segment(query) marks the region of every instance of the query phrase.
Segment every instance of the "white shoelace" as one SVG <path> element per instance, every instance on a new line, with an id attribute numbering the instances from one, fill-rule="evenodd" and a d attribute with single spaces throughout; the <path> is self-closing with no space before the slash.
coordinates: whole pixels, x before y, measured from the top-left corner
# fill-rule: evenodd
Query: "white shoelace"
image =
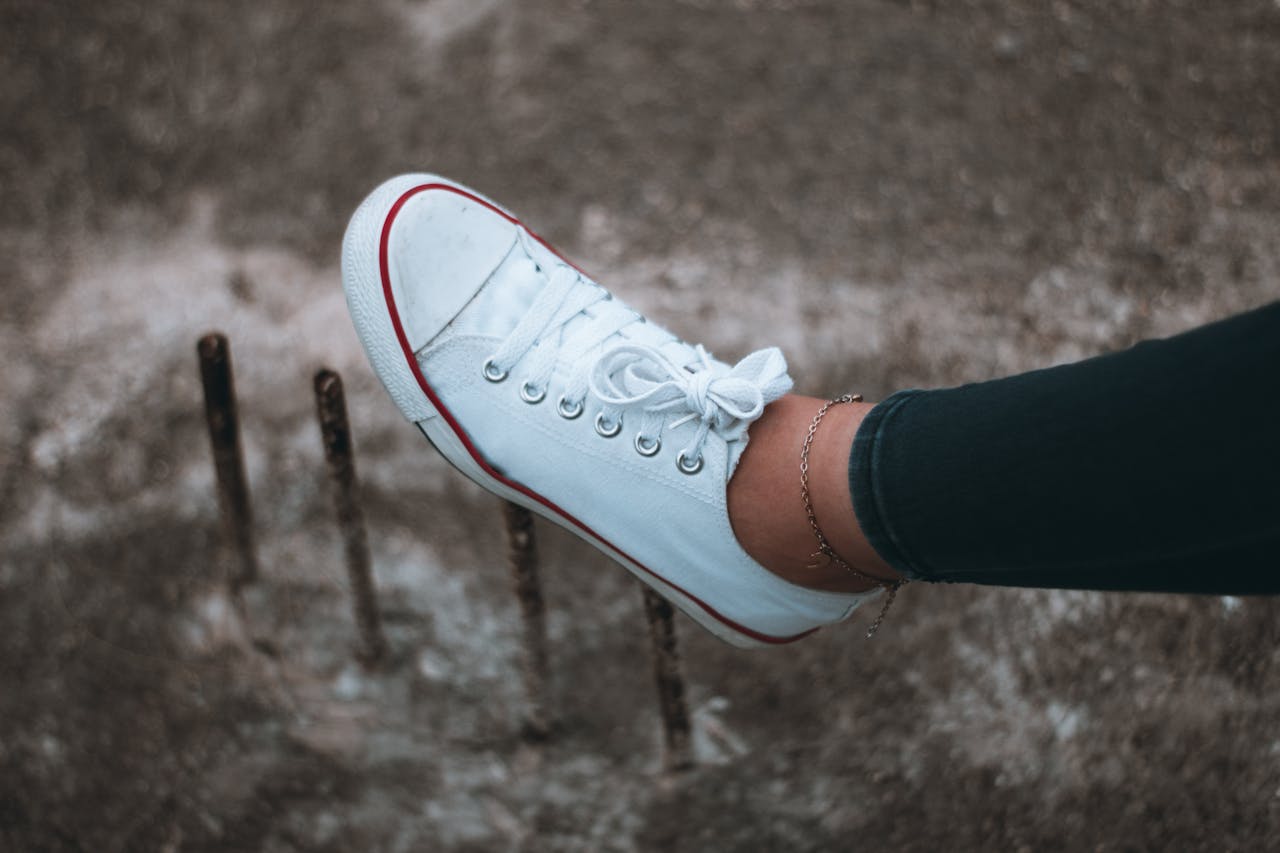
<path id="1" fill-rule="evenodd" d="M 645 456 L 657 453 L 664 430 L 697 421 L 699 425 L 690 442 L 676 457 L 683 472 L 693 474 L 702 468 L 702 448 L 712 430 L 727 441 L 740 440 L 767 404 L 786 394 L 792 386 L 782 354 L 776 347 L 755 351 L 731 367 L 713 360 L 701 345 L 692 347 L 657 329 L 645 336 L 656 343 L 644 343 L 618 336 L 624 328 L 645 321 L 642 315 L 618 302 L 567 264 L 559 263 L 548 273 L 528 259 L 519 274 L 543 276 L 548 280 L 523 317 L 484 365 L 485 376 L 499 382 L 521 361 L 525 361 L 520 395 L 528 402 L 541 402 L 558 363 L 567 366 L 567 383 L 556 405 L 562 417 L 575 418 L 583 412 L 589 392 L 602 406 L 596 416 L 596 431 L 607 438 L 620 432 L 624 412 L 642 412 L 634 447 Z M 519 236 L 528 256 L 533 254 L 522 229 Z"/>

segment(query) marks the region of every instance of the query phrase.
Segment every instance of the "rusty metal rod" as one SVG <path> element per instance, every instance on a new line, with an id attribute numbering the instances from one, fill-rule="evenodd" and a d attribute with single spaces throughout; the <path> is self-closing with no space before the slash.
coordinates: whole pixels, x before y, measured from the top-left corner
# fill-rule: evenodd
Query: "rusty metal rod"
<path id="1" fill-rule="evenodd" d="M 256 580 L 259 573 L 251 507 L 245 470 L 231 360 L 227 338 L 220 333 L 212 332 L 200 338 L 197 345 L 204 396 L 206 417 L 213 454 L 219 509 L 225 540 L 233 553 L 235 566 L 228 571 L 228 580 L 233 591 Z"/>
<path id="2" fill-rule="evenodd" d="M 544 740 L 551 732 L 551 721 L 547 698 L 549 660 L 545 620 L 545 609 L 538 572 L 538 560 L 532 512 L 509 501 L 503 501 L 503 509 L 508 545 L 508 556 L 515 592 L 520 607 L 524 637 L 522 660 L 521 664 L 526 697 L 526 707 L 523 724 L 523 734 L 530 740 Z"/>
<path id="3" fill-rule="evenodd" d="M 643 589 L 644 606 L 650 630 L 654 672 L 664 730 L 664 767 L 669 771 L 683 770 L 693 766 L 690 721 L 685 699 L 685 686 L 681 671 L 673 620 L 673 607 L 663 598 L 645 585 Z"/>
<path id="4" fill-rule="evenodd" d="M 342 381 L 337 372 L 323 368 L 314 376 L 314 390 L 326 461 L 333 486 L 334 503 L 345 550 L 346 564 L 353 601 L 353 610 L 359 636 L 358 660 L 369 668 L 386 658 L 388 647 L 382 628 L 372 573 L 365 518 L 359 496 L 352 441 Z"/>

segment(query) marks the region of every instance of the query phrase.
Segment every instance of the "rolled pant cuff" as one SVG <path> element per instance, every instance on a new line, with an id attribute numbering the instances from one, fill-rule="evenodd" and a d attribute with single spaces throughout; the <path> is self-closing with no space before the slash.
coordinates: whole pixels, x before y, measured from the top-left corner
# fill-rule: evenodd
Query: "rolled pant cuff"
<path id="1" fill-rule="evenodd" d="M 853 507 L 863 534 L 882 559 L 904 577 L 914 580 L 933 580 L 929 573 L 911 557 L 902 538 L 895 534 L 883 505 L 883 489 L 878 479 L 886 436 L 893 421 L 908 404 L 928 392 L 913 389 L 896 392 L 872 408 L 859 427 L 850 454 L 848 475 Z"/>

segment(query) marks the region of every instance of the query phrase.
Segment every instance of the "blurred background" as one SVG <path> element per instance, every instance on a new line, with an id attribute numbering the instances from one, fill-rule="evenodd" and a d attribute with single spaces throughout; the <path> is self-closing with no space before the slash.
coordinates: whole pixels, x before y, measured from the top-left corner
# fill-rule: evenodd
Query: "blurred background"
<path id="1" fill-rule="evenodd" d="M 520 739 L 520 622 L 506 567 L 499 504 L 450 470 L 402 420 L 366 366 L 341 297 L 337 248 L 350 211 L 385 176 L 435 170 L 498 198 L 624 298 L 727 359 L 771 343 L 784 347 L 801 390 L 821 395 L 952 384 L 1082 358 L 1280 298 L 1280 3 L 1135 0 L 370 0 L 225 0 L 221 3 L 0 0 L 0 287 L 0 833 L 3 850 L 175 851 L 1092 850 L 1259 850 L 1280 848 L 1280 601 L 911 586 L 874 642 L 861 639 L 867 616 L 779 651 L 736 652 L 678 617 L 698 767 L 667 775 L 639 590 L 626 574 L 563 532 L 539 525 L 557 733 L 543 745 Z M 345 375 L 391 662 L 378 673 L 361 670 L 311 394 L 311 375 L 324 364 Z M 194 342 L 213 327 L 230 336 L 263 572 L 245 603 L 228 598 Z"/>

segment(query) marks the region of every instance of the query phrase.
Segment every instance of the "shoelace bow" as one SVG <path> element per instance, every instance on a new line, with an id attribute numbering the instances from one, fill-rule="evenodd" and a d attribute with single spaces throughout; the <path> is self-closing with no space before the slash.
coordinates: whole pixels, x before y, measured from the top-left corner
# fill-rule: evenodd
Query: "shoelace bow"
<path id="1" fill-rule="evenodd" d="M 657 345 L 632 340 L 619 343 L 613 338 L 627 326 L 644 322 L 643 316 L 620 303 L 566 264 L 558 264 L 548 273 L 529 260 L 523 274 L 544 275 L 548 281 L 521 320 L 493 354 L 485 367 L 503 376 L 527 355 L 522 391 L 528 399 L 541 399 L 559 360 L 569 366 L 568 378 L 559 404 L 562 414 L 580 414 L 589 391 L 602 404 L 597 424 L 619 425 L 622 412 L 640 410 L 643 417 L 636 437 L 637 447 L 656 448 L 663 431 L 697 420 L 699 429 L 677 458 L 684 470 L 700 469 L 702 448 L 711 430 L 728 441 L 739 439 L 767 404 L 786 394 L 792 385 L 783 356 L 776 347 L 755 351 L 731 367 L 713 360 L 701 345 L 690 347 L 668 333 L 652 333 Z"/>

